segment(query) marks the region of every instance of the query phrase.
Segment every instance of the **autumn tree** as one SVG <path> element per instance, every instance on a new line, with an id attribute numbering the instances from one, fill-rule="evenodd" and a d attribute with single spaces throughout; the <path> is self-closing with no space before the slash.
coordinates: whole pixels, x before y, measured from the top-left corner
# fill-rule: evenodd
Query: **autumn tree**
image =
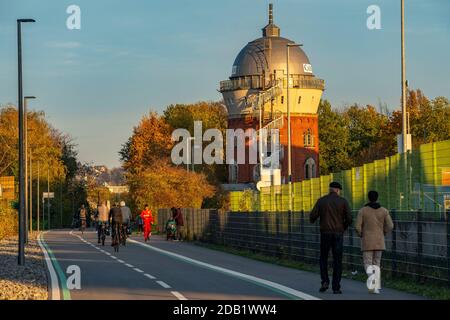
<path id="1" fill-rule="evenodd" d="M 210 197 L 214 194 L 214 187 L 207 180 L 204 174 L 199 172 L 187 172 L 184 166 L 176 166 L 171 163 L 170 154 L 174 143 L 171 138 L 172 126 L 162 117 L 152 111 L 148 116 L 144 116 L 138 125 L 133 129 L 133 134 L 123 146 L 119 153 L 125 173 L 125 177 L 130 189 L 131 206 L 136 209 L 147 203 L 154 209 L 177 206 L 200 208 L 204 199 Z"/>
<path id="2" fill-rule="evenodd" d="M 152 165 L 156 160 L 169 157 L 173 143 L 171 137 L 172 130 L 169 124 L 155 112 L 151 112 L 142 118 L 138 126 L 134 127 L 133 134 L 123 146 L 119 153 L 125 171 L 132 174 L 137 173 Z"/>
<path id="3" fill-rule="evenodd" d="M 164 112 L 164 120 L 174 129 L 182 128 L 188 130 L 193 137 L 194 135 L 194 122 L 199 120 L 202 124 L 202 134 L 209 129 L 219 129 L 224 137 L 225 136 L 227 127 L 227 112 L 223 104 L 219 102 L 206 102 L 202 101 L 194 104 L 181 104 L 169 105 Z M 222 164 L 214 164 L 210 165 L 195 165 L 195 171 L 204 173 L 206 176 L 209 182 L 217 186 L 221 183 L 225 183 L 228 177 L 227 166 Z M 203 148 L 204 146 L 210 142 L 203 142 Z"/>

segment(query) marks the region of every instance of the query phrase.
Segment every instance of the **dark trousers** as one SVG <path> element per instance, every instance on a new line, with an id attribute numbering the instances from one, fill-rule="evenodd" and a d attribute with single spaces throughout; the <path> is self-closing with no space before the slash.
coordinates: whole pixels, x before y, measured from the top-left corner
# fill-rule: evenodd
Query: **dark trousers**
<path id="1" fill-rule="evenodd" d="M 343 234 L 339 233 L 321 233 L 320 246 L 320 268 L 322 284 L 330 284 L 328 273 L 328 256 L 331 248 L 333 259 L 333 269 L 332 290 L 339 290 L 342 272 L 343 241 Z"/>

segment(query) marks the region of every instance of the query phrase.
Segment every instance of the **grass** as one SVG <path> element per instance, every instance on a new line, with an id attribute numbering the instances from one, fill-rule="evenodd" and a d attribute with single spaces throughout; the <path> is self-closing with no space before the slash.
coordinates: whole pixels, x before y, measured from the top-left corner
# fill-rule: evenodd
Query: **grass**
<path id="1" fill-rule="evenodd" d="M 428 298 L 440 300 L 450 300 L 450 287 L 433 283 L 421 284 L 413 279 L 397 278 L 393 278 L 387 275 L 382 280 L 383 287 L 394 289 L 401 291 L 418 295 Z M 291 268 L 310 272 L 319 273 L 319 269 L 317 266 L 296 261 L 289 259 L 282 259 L 271 256 L 265 255 L 247 250 L 239 249 L 233 247 L 214 244 L 210 244 L 201 242 L 196 242 L 196 244 L 214 250 L 225 252 L 244 257 L 264 262 Z M 367 278 L 366 274 L 358 273 L 355 277 L 348 270 L 344 270 L 343 274 L 343 278 L 351 279 L 356 281 L 365 282 Z"/>

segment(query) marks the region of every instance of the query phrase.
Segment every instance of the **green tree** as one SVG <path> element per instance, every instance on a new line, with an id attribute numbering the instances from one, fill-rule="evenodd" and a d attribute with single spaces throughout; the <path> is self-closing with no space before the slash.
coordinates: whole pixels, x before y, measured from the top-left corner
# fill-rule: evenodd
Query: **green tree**
<path id="1" fill-rule="evenodd" d="M 324 175 L 346 169 L 351 168 L 352 162 L 349 155 L 352 145 L 350 138 L 350 133 L 348 127 L 348 123 L 344 117 L 337 111 L 333 110 L 328 100 L 322 100 L 319 105 L 318 113 L 319 119 L 319 158 L 320 174 Z"/>

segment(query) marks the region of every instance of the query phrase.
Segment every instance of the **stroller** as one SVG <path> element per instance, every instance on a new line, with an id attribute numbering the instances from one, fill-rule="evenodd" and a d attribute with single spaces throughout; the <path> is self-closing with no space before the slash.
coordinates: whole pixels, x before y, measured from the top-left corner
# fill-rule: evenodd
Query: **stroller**
<path id="1" fill-rule="evenodd" d="M 170 240 L 175 240 L 176 234 L 176 229 L 177 231 L 176 224 L 176 223 L 174 219 L 169 219 L 166 224 L 166 236 L 167 234 L 166 240 L 172 239 Z"/>

